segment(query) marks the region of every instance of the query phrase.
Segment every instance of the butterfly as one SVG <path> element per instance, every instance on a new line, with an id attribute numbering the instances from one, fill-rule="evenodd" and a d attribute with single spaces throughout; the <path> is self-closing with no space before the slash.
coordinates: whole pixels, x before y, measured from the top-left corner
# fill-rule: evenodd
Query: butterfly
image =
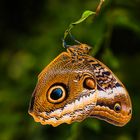
<path id="1" fill-rule="evenodd" d="M 89 117 L 94 117 L 100 119 L 117 126 L 124 126 L 131 119 L 132 113 L 132 109 L 131 100 L 127 91 L 124 86 L 121 82 L 113 73 L 110 69 L 101 62 L 90 55 L 89 54 L 91 47 L 86 44 L 79 44 L 77 45 L 69 46 L 66 52 L 63 52 L 59 55 L 47 66 L 41 72 L 38 77 L 38 81 L 31 98 L 29 109 L 29 114 L 33 117 L 36 122 L 39 122 L 43 125 L 49 124 L 55 127 L 63 123 L 71 124 L 73 122 L 77 121 L 79 122 Z"/>

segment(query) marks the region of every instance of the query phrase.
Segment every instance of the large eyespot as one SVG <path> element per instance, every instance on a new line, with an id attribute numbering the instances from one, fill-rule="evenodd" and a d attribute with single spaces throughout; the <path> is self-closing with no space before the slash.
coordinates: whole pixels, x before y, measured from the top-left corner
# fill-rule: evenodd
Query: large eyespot
<path id="1" fill-rule="evenodd" d="M 50 88 L 47 94 L 47 98 L 49 102 L 54 103 L 59 103 L 63 101 L 65 99 L 66 95 L 66 91 L 63 86 L 62 86 L 56 85 L 58 86 L 54 86 Z"/>
<path id="2" fill-rule="evenodd" d="M 116 112 L 120 112 L 121 110 L 121 105 L 119 103 L 115 103 L 114 108 L 114 109 Z"/>
<path id="3" fill-rule="evenodd" d="M 96 88 L 96 83 L 94 79 L 90 78 L 87 78 L 85 79 L 83 84 L 84 88 L 91 89 L 91 90 Z"/>

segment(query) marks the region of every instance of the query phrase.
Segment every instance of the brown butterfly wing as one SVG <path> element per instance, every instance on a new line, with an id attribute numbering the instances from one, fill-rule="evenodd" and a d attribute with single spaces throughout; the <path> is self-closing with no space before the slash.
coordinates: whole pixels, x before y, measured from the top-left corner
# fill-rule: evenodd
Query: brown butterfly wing
<path id="1" fill-rule="evenodd" d="M 33 94 L 32 97 L 29 109 L 29 114 L 32 115 L 37 122 L 41 122 L 41 124 L 50 124 L 56 126 L 62 123 L 71 123 L 77 121 L 81 121 L 88 117 L 96 117 L 104 120 L 110 123 L 115 125 L 122 126 L 126 124 L 130 119 L 132 110 L 130 98 L 124 86 L 109 69 L 103 64 L 94 58 L 88 55 L 90 47 L 84 43 L 80 45 L 70 46 L 67 51 L 62 53 L 51 62 L 40 74 L 38 78 L 38 82 Z M 60 98 L 57 98 L 59 94 Z"/>
<path id="2" fill-rule="evenodd" d="M 95 87 L 97 86 L 95 81 L 91 79 L 95 79 L 94 78 L 90 73 L 87 66 L 83 63 L 83 60 L 80 61 L 75 58 L 72 57 L 71 54 L 67 53 L 63 52 L 65 53 L 62 53 L 51 62 L 40 74 L 38 78 L 38 82 L 35 89 L 33 94 L 32 97 L 29 109 L 29 114 L 32 115 L 35 120 L 35 121 L 39 122 L 44 125 L 46 124 L 50 124 L 54 126 L 56 126 L 62 123 L 71 123 L 77 121 L 81 121 L 87 117 L 92 110 L 93 108 L 96 104 L 97 100 L 97 93 L 98 93 Z M 57 87 L 58 89 L 58 87 L 62 89 L 66 94 L 66 96 L 62 101 L 58 102 L 54 102 L 54 101 L 50 99 L 50 90 L 51 92 Z M 84 86 L 84 81 L 87 80 L 88 84 L 86 88 Z"/>
<path id="3" fill-rule="evenodd" d="M 128 93 L 124 86 L 120 81 L 112 72 L 110 69 L 98 60 L 90 56 L 87 59 L 87 63 L 91 65 L 90 66 L 96 79 L 98 87 L 97 85 L 97 88 L 98 92 L 97 101 L 96 105 L 90 115 L 91 116 L 104 120 L 110 123 L 118 126 L 122 126 L 126 124 L 131 118 L 132 112 L 132 107 L 130 98 Z"/>

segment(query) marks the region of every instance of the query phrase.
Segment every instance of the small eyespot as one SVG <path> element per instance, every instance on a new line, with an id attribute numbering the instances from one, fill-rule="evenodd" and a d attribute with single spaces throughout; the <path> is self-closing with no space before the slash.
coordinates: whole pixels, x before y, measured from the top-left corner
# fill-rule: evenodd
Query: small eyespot
<path id="1" fill-rule="evenodd" d="M 117 112 L 120 112 L 121 110 L 121 105 L 118 103 L 117 102 L 114 106 L 114 110 Z"/>
<path id="2" fill-rule="evenodd" d="M 85 79 L 83 84 L 84 88 L 91 89 L 95 89 L 96 87 L 96 83 L 94 79 L 90 78 L 87 78 Z"/>
<path id="3" fill-rule="evenodd" d="M 54 86 L 50 88 L 47 94 L 47 97 L 48 101 L 55 104 L 55 103 L 59 103 L 63 101 L 65 99 L 66 95 L 66 91 L 63 86 L 56 85 L 58 86 Z"/>
<path id="4" fill-rule="evenodd" d="M 131 108 L 128 113 L 128 115 L 131 115 L 132 111 Z"/>

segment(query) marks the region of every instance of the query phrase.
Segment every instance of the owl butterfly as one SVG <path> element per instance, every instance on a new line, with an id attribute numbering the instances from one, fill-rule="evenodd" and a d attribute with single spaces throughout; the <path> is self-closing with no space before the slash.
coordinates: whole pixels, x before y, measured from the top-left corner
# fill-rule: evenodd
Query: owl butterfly
<path id="1" fill-rule="evenodd" d="M 39 74 L 38 78 L 38 82 L 32 96 L 29 109 L 29 114 L 33 117 L 36 122 L 39 122 L 44 125 L 49 124 L 53 126 L 57 126 L 63 123 L 67 123 L 69 124 L 76 121 L 81 121 L 88 117 L 93 117 L 101 119 L 106 121 L 117 126 L 122 126 L 126 124 L 131 118 L 132 111 L 131 102 L 130 98 L 127 91 L 124 86 L 112 72 L 111 70 L 98 60 L 89 55 L 88 55 L 90 48 L 88 45 L 84 44 L 77 45 L 71 46 L 67 48 L 67 52 L 63 52 L 58 56 Z"/>

